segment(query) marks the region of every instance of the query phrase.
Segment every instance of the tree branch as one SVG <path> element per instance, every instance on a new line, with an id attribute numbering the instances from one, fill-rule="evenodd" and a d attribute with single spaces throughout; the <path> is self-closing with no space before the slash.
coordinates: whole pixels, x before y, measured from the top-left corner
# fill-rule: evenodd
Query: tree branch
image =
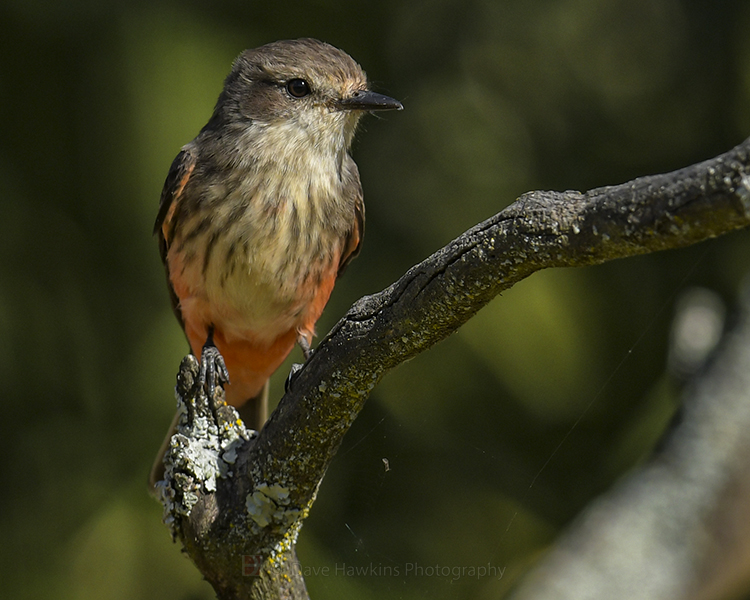
<path id="1" fill-rule="evenodd" d="M 522 584 L 513 600 L 624 599 L 660 600 L 665 599 L 702 600 L 737 597 L 750 580 L 750 544 L 747 514 L 750 503 L 750 474 L 747 467 L 747 454 L 750 447 L 750 287 L 746 286 L 739 321 L 725 339 L 711 366 L 684 393 L 679 423 L 665 439 L 659 452 L 643 467 L 592 503 Z"/>
<path id="2" fill-rule="evenodd" d="M 537 270 L 550 267 L 590 265 L 624 257 L 688 245 L 750 225 L 750 139 L 729 152 L 705 162 L 667 174 L 641 178 L 628 183 L 586 192 L 530 192 L 484 223 L 479 224 L 415 267 L 382 293 L 360 299 L 323 340 L 259 435 L 251 439 L 228 417 L 222 417 L 217 397 L 210 408 L 203 392 L 185 384 L 177 390 L 187 408 L 184 437 L 209 435 L 203 447 L 212 448 L 216 469 L 206 481 L 182 443 L 175 443 L 167 461 L 167 482 L 164 487 L 167 514 L 194 561 L 222 597 L 305 597 L 304 585 L 288 585 L 289 581 L 302 581 L 293 554 L 297 533 L 315 498 L 320 481 L 346 433 L 380 378 L 389 370 L 451 334 L 494 297 Z M 242 577 L 241 555 L 259 556 L 262 564 L 259 577 Z M 219 417 L 215 432 L 199 424 L 196 415 Z M 191 366 L 184 361 L 178 381 L 191 379 Z"/>

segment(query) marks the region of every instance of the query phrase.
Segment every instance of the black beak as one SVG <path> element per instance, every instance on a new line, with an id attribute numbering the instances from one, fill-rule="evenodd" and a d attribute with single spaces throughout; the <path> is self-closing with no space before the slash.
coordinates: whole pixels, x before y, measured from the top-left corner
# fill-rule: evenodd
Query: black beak
<path id="1" fill-rule="evenodd" d="M 339 108 L 346 110 L 360 110 L 365 111 L 388 110 L 402 110 L 403 106 L 400 102 L 387 96 L 370 91 L 357 91 L 349 97 L 341 100 L 338 103 Z"/>

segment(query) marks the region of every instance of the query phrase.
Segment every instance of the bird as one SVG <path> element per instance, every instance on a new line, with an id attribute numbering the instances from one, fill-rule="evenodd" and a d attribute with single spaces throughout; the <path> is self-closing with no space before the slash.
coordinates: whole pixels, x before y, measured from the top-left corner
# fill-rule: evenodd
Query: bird
<path id="1" fill-rule="evenodd" d="M 182 148 L 170 167 L 162 192 L 154 228 L 165 270 L 173 310 L 184 331 L 193 354 L 201 361 L 201 381 L 212 385 L 214 372 L 224 384 L 226 403 L 237 408 L 249 428 L 260 429 L 267 416 L 268 380 L 298 343 L 306 360 L 310 356 L 315 328 L 337 280 L 360 249 L 364 233 L 365 211 L 359 171 L 349 152 L 360 117 L 366 112 L 404 109 L 399 101 L 371 90 L 364 70 L 347 53 L 325 42 L 310 38 L 276 41 L 241 53 L 235 60 L 211 116 L 195 138 Z M 151 472 L 151 485 L 163 472 L 162 459 L 177 422 L 177 415 Z"/>

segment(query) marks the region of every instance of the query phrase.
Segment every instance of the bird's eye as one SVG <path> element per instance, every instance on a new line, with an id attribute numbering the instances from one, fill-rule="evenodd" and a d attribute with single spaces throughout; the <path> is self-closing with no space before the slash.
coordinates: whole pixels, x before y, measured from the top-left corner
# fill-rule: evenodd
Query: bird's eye
<path id="1" fill-rule="evenodd" d="M 287 90 L 290 95 L 296 98 L 300 98 L 312 93 L 308 82 L 303 79 L 295 78 L 287 82 L 286 87 Z"/>

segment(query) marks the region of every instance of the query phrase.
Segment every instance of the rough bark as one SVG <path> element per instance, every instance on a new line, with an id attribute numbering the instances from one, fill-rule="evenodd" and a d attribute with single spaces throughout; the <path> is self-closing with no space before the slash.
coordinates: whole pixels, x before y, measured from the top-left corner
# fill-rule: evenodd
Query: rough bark
<path id="1" fill-rule="evenodd" d="M 750 143 L 749 139 L 724 155 L 668 174 L 640 178 L 624 184 L 585 192 L 530 192 L 493 217 L 477 225 L 412 269 L 386 290 L 358 301 L 329 333 L 300 372 L 261 433 L 251 438 L 231 410 L 221 406 L 221 395 L 208 402 L 205 393 L 193 384 L 197 367 L 195 359 L 185 358 L 178 379 L 178 394 L 186 408 L 184 421 L 167 458 L 167 479 L 162 488 L 167 520 L 220 598 L 288 598 L 307 597 L 294 552 L 295 540 L 329 464 L 372 389 L 386 372 L 451 334 L 499 293 L 538 270 L 550 267 L 589 265 L 640 254 L 685 246 L 750 225 Z M 242 556 L 259 557 L 258 577 L 243 576 Z"/>

